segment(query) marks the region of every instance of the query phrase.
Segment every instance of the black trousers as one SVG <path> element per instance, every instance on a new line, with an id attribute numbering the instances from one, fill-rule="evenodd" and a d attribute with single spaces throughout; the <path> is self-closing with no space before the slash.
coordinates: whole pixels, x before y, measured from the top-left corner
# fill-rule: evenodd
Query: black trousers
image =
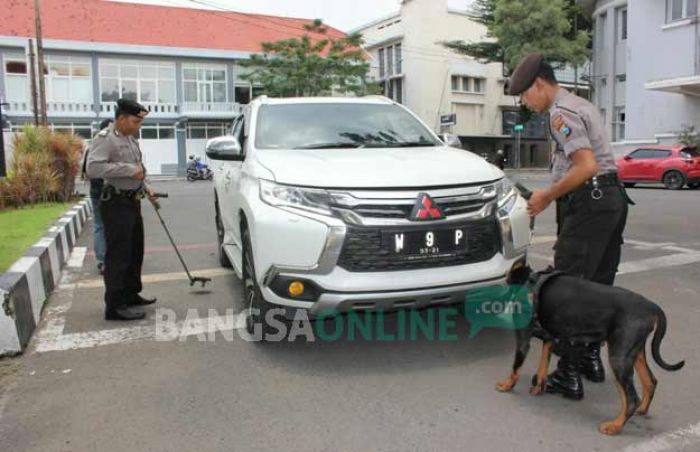
<path id="1" fill-rule="evenodd" d="M 140 200 L 118 196 L 113 196 L 109 200 L 101 202 L 100 206 L 104 225 L 106 243 L 105 266 L 104 274 L 105 292 L 104 300 L 108 309 L 116 308 L 125 304 L 142 290 L 141 273 L 144 254 L 144 237 L 143 220 L 141 214 Z"/>
<path id="2" fill-rule="evenodd" d="M 555 251 L 554 264 L 556 269 L 578 277 L 608 285 L 613 285 L 621 256 L 621 248 L 628 211 L 628 199 L 621 186 L 602 187 L 602 198 L 594 200 L 591 188 L 584 188 L 569 194 L 557 201 L 557 214 L 558 236 L 554 247 Z"/>

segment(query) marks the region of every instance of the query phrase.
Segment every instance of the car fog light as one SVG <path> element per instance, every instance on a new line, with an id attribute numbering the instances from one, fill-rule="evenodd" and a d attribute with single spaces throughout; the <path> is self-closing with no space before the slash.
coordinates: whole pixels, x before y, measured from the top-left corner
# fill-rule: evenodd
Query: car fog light
<path id="1" fill-rule="evenodd" d="M 291 296 L 296 297 L 303 295 L 305 288 L 303 283 L 299 281 L 294 281 L 289 284 L 288 288 L 288 292 Z"/>

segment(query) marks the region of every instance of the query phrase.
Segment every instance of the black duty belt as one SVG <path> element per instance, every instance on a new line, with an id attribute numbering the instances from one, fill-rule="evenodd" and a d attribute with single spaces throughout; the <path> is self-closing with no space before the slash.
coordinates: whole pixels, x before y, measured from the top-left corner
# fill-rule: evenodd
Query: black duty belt
<path id="1" fill-rule="evenodd" d="M 581 188 L 596 187 L 594 186 L 601 187 L 616 186 L 620 185 L 620 182 L 617 173 L 607 173 L 595 176 L 591 179 L 587 180 Z"/>
<path id="2" fill-rule="evenodd" d="M 104 185 L 101 196 L 101 201 L 109 201 L 113 197 L 120 197 L 130 199 L 141 199 L 143 196 L 143 192 L 142 188 L 130 190 L 119 189 L 113 186 L 109 185 Z"/>

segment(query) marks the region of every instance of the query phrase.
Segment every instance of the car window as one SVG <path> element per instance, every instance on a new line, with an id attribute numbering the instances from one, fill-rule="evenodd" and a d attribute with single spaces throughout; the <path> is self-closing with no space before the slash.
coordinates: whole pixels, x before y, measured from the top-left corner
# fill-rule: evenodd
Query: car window
<path id="1" fill-rule="evenodd" d="M 700 154 L 696 148 L 685 148 L 680 151 L 680 153 L 681 157 L 686 158 L 696 158 L 700 157 Z"/>
<path id="2" fill-rule="evenodd" d="M 291 104 L 264 105 L 260 107 L 257 122 L 255 142 L 257 149 L 296 149 L 374 147 L 430 146 L 438 146 L 442 144 L 433 137 L 429 130 L 404 109 L 395 105 L 349 103 L 301 103 Z"/>
<path id="3" fill-rule="evenodd" d="M 664 158 L 668 158 L 671 154 L 671 151 L 667 150 L 650 150 L 651 156 L 651 158 L 660 159 Z"/>
<path id="4" fill-rule="evenodd" d="M 629 154 L 629 157 L 634 160 L 650 158 L 650 151 L 645 149 L 639 149 Z"/>

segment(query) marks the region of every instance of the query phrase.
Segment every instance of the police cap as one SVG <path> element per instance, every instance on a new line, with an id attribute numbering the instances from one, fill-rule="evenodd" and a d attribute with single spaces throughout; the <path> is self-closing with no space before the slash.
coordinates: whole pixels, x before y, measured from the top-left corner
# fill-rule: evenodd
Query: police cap
<path id="1" fill-rule="evenodd" d="M 519 95 L 528 89 L 533 84 L 541 69 L 544 60 L 542 55 L 538 53 L 531 53 L 523 58 L 519 63 L 510 78 L 509 85 L 509 94 L 514 96 Z"/>
<path id="2" fill-rule="evenodd" d="M 117 105 L 116 116 L 120 114 L 127 114 L 137 116 L 143 118 L 148 115 L 149 111 L 145 107 L 139 103 L 128 99 L 122 98 L 116 101 Z"/>

